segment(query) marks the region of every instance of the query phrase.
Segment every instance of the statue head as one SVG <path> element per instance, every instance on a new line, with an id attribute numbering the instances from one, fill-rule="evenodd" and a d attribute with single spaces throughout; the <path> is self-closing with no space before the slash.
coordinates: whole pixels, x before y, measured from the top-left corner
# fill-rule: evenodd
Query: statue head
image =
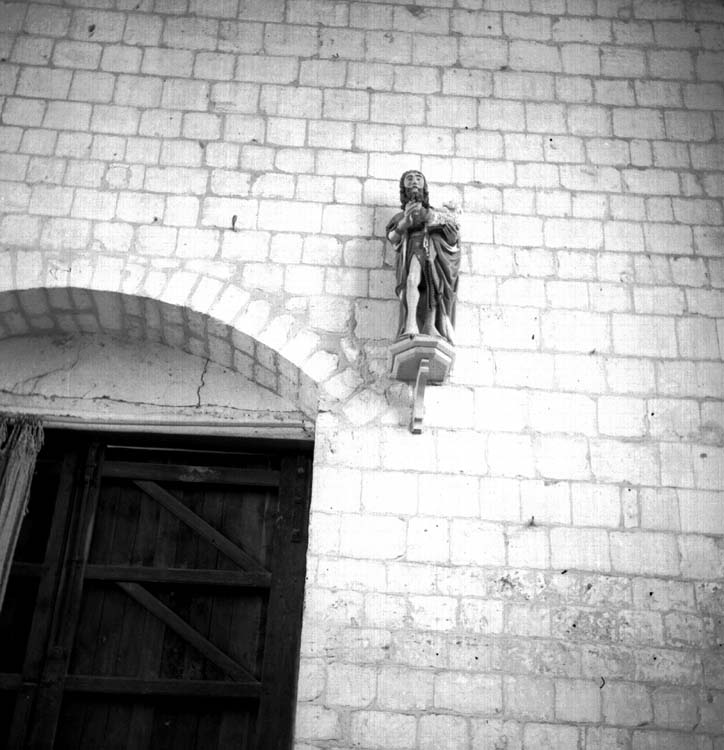
<path id="1" fill-rule="evenodd" d="M 408 170 L 402 174 L 399 182 L 401 207 L 404 208 L 411 199 L 415 196 L 419 196 L 418 198 L 424 207 L 429 208 L 429 196 L 428 185 L 425 176 L 418 170 Z"/>

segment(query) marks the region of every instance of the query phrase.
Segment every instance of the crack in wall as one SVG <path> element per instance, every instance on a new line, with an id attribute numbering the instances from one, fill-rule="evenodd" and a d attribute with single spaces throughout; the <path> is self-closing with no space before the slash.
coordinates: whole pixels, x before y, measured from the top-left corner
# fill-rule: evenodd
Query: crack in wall
<path id="1" fill-rule="evenodd" d="M 206 358 L 205 360 L 203 369 L 201 373 L 200 380 L 199 384 L 196 391 L 197 399 L 196 407 L 200 408 L 202 403 L 201 392 L 205 385 L 205 380 L 206 376 L 210 363 L 210 358 Z"/>
<path id="2" fill-rule="evenodd" d="M 13 384 L 9 392 L 15 395 L 21 395 L 26 392 L 22 390 L 23 386 L 28 385 L 30 390 L 30 394 L 36 393 L 39 385 L 42 380 L 58 373 L 70 373 L 78 364 L 80 360 L 82 346 L 76 350 L 74 362 L 62 365 L 46 372 L 20 380 Z"/>

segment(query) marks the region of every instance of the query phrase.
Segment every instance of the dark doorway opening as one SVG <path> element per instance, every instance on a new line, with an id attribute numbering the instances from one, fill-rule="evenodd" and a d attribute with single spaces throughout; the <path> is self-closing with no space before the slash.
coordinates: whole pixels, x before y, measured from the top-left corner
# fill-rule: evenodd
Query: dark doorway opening
<path id="1" fill-rule="evenodd" d="M 50 430 L 39 458 L 0 620 L 0 746 L 15 750 L 212 750 L 287 750 L 291 747 L 306 557 L 311 471 L 310 448 L 304 444 L 216 439 L 197 440 L 149 435 L 88 433 Z"/>

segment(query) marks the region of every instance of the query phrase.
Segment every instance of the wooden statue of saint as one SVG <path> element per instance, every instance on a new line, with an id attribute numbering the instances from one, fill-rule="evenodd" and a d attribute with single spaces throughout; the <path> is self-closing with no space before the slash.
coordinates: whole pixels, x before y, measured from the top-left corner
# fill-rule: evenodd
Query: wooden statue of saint
<path id="1" fill-rule="evenodd" d="M 455 309 L 460 262 L 459 227 L 454 213 L 430 207 L 427 182 L 423 174 L 415 169 L 402 174 L 400 181 L 400 200 L 402 211 L 396 214 L 387 225 L 386 235 L 397 252 L 396 292 L 400 301 L 400 317 L 397 339 L 422 335 L 443 339 L 454 345 Z"/>

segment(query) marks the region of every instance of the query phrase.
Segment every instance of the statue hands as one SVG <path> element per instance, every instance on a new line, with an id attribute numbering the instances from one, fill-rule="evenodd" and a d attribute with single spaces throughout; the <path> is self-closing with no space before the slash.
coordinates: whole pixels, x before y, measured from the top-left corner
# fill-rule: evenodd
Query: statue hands
<path id="1" fill-rule="evenodd" d="M 421 202 L 417 201 L 409 201 L 404 210 L 404 214 L 397 224 L 397 230 L 401 232 L 409 230 L 411 227 L 418 226 L 425 223 L 429 214 L 429 210 L 423 206 Z"/>

